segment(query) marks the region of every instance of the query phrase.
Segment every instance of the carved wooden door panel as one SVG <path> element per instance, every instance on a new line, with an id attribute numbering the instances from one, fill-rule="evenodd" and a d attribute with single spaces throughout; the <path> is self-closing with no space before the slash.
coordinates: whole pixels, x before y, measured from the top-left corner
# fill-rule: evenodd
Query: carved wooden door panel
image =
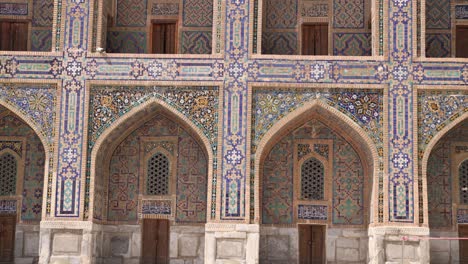
<path id="1" fill-rule="evenodd" d="M 325 263 L 325 226 L 319 225 L 299 225 L 299 264 L 321 264 Z"/>
<path id="2" fill-rule="evenodd" d="M 459 247 L 460 263 L 463 263 L 468 264 L 468 240 L 459 240 Z M 458 227 L 459 233 L 459 237 L 468 238 L 468 225 L 459 225 Z"/>
<path id="3" fill-rule="evenodd" d="M 161 219 L 144 219 L 143 223 L 142 238 L 142 264 L 165 264 L 169 263 L 169 221 Z"/>
<path id="4" fill-rule="evenodd" d="M 9 262 L 13 261 L 14 246 L 15 234 L 16 218 L 15 214 L 10 216 L 0 216 L 0 262 Z"/>

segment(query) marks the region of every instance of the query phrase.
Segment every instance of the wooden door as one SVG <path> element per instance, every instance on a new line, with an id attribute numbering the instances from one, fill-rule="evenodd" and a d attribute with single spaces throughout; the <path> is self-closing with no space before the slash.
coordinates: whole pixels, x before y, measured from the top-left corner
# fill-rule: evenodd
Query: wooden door
<path id="1" fill-rule="evenodd" d="M 468 240 L 459 240 L 459 251 L 460 263 L 468 264 Z M 459 237 L 462 238 L 468 238 L 468 225 L 458 225 Z"/>
<path id="2" fill-rule="evenodd" d="M 169 221 L 160 219 L 143 219 L 142 242 L 142 264 L 164 264 L 169 263 Z"/>
<path id="3" fill-rule="evenodd" d="M 172 54 L 176 53 L 176 22 L 172 23 L 153 23 L 152 28 L 152 54 Z"/>
<path id="4" fill-rule="evenodd" d="M 15 237 L 16 215 L 9 216 L 0 216 L 0 262 L 9 262 L 13 261 L 14 245 Z"/>
<path id="5" fill-rule="evenodd" d="M 302 25 L 302 55 L 328 55 L 328 24 L 323 23 L 319 24 L 306 24 Z"/>
<path id="6" fill-rule="evenodd" d="M 25 22 L 0 21 L 0 50 L 11 51 L 28 51 L 28 24 L 29 23 Z"/>
<path id="7" fill-rule="evenodd" d="M 325 226 L 321 225 L 299 225 L 299 264 L 325 264 Z"/>
<path id="8" fill-rule="evenodd" d="M 464 58 L 468 58 L 468 26 L 457 26 L 456 29 L 456 57 Z"/>

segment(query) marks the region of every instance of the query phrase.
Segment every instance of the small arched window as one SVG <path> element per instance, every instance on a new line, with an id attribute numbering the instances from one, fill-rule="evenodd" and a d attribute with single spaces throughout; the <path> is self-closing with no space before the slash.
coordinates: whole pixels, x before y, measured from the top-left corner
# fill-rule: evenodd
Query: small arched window
<path id="1" fill-rule="evenodd" d="M 324 200 L 324 167 L 322 163 L 317 159 L 312 157 L 304 162 L 301 167 L 301 199 L 308 200 Z"/>
<path id="2" fill-rule="evenodd" d="M 16 188 L 17 168 L 17 162 L 16 158 L 12 155 L 7 153 L 0 156 L 0 196 L 7 196 L 16 194 Z"/>
<path id="3" fill-rule="evenodd" d="M 170 171 L 169 160 L 167 156 L 163 154 L 158 152 L 149 159 L 147 163 L 147 174 L 146 191 L 147 195 L 169 195 L 169 179 Z"/>
<path id="4" fill-rule="evenodd" d="M 463 204 L 468 204 L 468 160 L 466 160 L 460 165 L 459 170 L 459 183 L 460 203 Z"/>

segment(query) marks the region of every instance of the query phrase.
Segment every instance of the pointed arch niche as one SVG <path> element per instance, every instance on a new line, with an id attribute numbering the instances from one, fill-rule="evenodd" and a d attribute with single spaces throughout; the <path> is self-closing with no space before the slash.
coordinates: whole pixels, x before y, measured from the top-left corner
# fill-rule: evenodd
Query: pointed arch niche
<path id="1" fill-rule="evenodd" d="M 0 225 L 2 225 L 0 253 L 0 262 L 8 261 L 21 262 L 33 262 L 39 255 L 39 225 L 44 214 L 43 209 L 44 186 L 48 168 L 48 146 L 40 135 L 39 131 L 28 118 L 15 109 L 4 102 L 0 101 L 0 196 Z"/>
<path id="2" fill-rule="evenodd" d="M 211 164 L 213 159 L 210 145 L 207 138 L 184 116 L 163 102 L 156 99 L 151 99 L 130 111 L 120 118 L 105 131 L 97 141 L 91 155 L 90 216 L 94 222 L 102 225 L 102 241 L 97 241 L 99 245 L 105 245 L 99 250 L 100 258 L 109 259 L 122 257 L 131 261 L 145 261 L 145 263 L 153 263 L 146 258 L 155 258 L 144 254 L 155 252 L 156 248 L 147 248 L 155 245 L 147 240 L 147 233 L 156 232 L 161 236 L 158 241 L 165 240 L 167 244 L 158 246 L 158 257 L 174 260 L 196 259 L 203 260 L 204 226 L 209 212 L 208 181 L 212 176 Z M 167 193 L 156 192 L 148 192 L 147 187 L 162 184 L 168 182 Z M 168 160 L 168 164 L 148 163 L 155 154 L 162 153 Z M 190 252 L 178 251 L 176 247 L 186 245 L 183 243 L 195 244 Z M 169 171 L 157 175 L 147 170 L 153 166 L 165 166 L 154 171 Z M 141 245 L 141 249 L 127 246 L 134 244 Z M 159 248 L 166 248 L 159 252 Z"/>
<path id="3" fill-rule="evenodd" d="M 468 112 L 466 112 L 440 131 L 428 144 L 422 159 L 422 173 L 424 201 L 424 222 L 429 225 L 431 236 L 442 237 L 466 237 L 468 228 L 468 205 L 463 198 L 467 196 L 466 176 L 463 175 L 463 168 L 468 159 Z M 440 240 L 442 241 L 430 242 L 438 245 L 430 247 L 431 260 L 436 260 L 440 262 L 458 261 L 458 255 L 460 261 L 464 260 L 468 260 L 468 255 L 464 255 L 466 251 L 466 241 L 455 241 Z M 444 247 L 444 252 L 436 251 Z"/>
<path id="4" fill-rule="evenodd" d="M 376 201 L 376 191 L 371 192 L 378 176 L 378 157 L 375 146 L 365 132 L 352 120 L 337 110 L 318 100 L 314 100 L 284 117 L 270 129 L 259 143 L 255 158 L 255 220 L 261 224 L 260 261 L 267 261 L 281 257 L 283 261 L 293 263 L 303 258 L 301 251 L 312 253 L 313 249 L 303 249 L 304 231 L 308 227 L 313 227 L 310 232 L 317 232 L 317 226 L 324 229 L 322 241 L 338 240 L 343 239 L 343 231 L 353 230 L 355 237 L 347 238 L 364 248 L 368 248 L 367 227 L 373 220 L 377 206 L 370 201 Z M 323 199 L 304 199 L 301 195 L 301 176 L 305 167 L 300 165 L 310 158 L 318 159 L 324 168 L 310 168 L 308 183 L 313 189 L 320 185 L 319 178 L 314 178 L 318 172 L 323 173 Z M 323 252 L 335 252 L 325 258 L 329 261 L 361 262 L 366 260 L 368 253 L 363 251 L 351 256 L 342 256 L 343 250 L 338 248 L 339 243 L 327 244 L 323 242 Z M 285 248 L 285 252 L 279 252 L 277 248 Z M 326 238 L 327 234 L 334 234 L 333 237 Z M 277 245 L 283 243 L 282 247 Z"/>

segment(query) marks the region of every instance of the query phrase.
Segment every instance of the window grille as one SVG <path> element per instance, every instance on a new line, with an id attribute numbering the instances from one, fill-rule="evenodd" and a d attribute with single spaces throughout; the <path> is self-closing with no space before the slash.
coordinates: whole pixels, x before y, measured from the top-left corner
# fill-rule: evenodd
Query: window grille
<path id="1" fill-rule="evenodd" d="M 17 166 L 17 162 L 16 158 L 12 155 L 8 153 L 0 156 L 0 196 L 16 195 L 16 186 Z"/>
<path id="2" fill-rule="evenodd" d="M 468 160 L 466 160 L 460 165 L 459 170 L 459 179 L 460 197 L 460 203 L 463 204 L 468 204 Z"/>
<path id="3" fill-rule="evenodd" d="M 310 158 L 303 163 L 301 167 L 301 198 L 308 200 L 324 200 L 324 167 L 322 163 L 318 160 L 314 158 Z"/>
<path id="4" fill-rule="evenodd" d="M 147 178 L 146 191 L 148 195 L 168 195 L 169 193 L 168 189 L 169 183 L 169 160 L 163 153 L 157 153 L 151 157 L 148 161 L 147 166 Z"/>

